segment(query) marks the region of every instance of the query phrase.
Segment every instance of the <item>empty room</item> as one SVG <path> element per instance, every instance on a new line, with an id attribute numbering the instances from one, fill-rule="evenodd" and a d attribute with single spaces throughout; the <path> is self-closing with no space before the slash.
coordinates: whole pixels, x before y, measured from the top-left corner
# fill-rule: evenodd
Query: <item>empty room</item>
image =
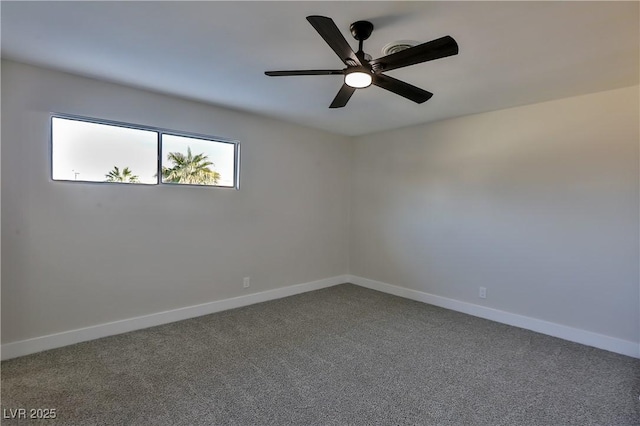
<path id="1" fill-rule="evenodd" d="M 427 1 L 41 2 L 1 1 L 1 424 L 146 425 L 640 425 L 640 2 L 431 2 Z"/>

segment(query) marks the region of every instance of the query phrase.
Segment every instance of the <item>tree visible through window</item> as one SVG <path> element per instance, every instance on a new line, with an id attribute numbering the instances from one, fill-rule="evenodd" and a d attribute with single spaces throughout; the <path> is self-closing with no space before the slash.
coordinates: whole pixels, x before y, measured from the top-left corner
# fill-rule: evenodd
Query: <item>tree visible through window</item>
<path id="1" fill-rule="evenodd" d="M 162 182 L 167 183 L 198 185 L 210 185 L 230 187 L 234 186 L 235 166 L 235 148 L 233 144 L 212 141 L 205 139 L 168 134 L 162 134 Z"/>
<path id="2" fill-rule="evenodd" d="M 167 157 L 168 161 L 174 165 L 171 168 L 163 167 L 162 174 L 164 182 L 193 184 L 216 185 L 220 179 L 220 173 L 210 167 L 216 165 L 208 160 L 208 156 L 203 153 L 192 155 L 191 148 L 187 147 L 187 156 L 179 152 L 170 152 Z"/>
<path id="3" fill-rule="evenodd" d="M 115 166 L 110 172 L 105 175 L 106 179 L 104 180 L 107 182 L 112 182 L 135 183 L 140 183 L 138 175 L 134 175 L 128 167 L 124 167 L 121 172 L 117 166 Z"/>

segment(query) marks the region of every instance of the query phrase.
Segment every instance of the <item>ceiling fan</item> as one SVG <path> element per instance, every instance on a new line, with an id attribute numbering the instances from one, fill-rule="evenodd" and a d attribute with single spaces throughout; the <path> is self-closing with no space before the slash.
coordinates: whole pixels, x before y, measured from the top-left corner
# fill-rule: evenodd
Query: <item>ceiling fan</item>
<path id="1" fill-rule="evenodd" d="M 373 59 L 363 52 L 363 42 L 369 38 L 374 28 L 372 23 L 367 21 L 358 21 L 350 25 L 351 34 L 359 43 L 358 51 L 354 52 L 331 18 L 320 16 L 307 16 L 307 20 L 340 58 L 347 67 L 340 70 L 306 70 L 284 71 L 268 71 L 264 73 L 269 76 L 340 75 L 344 75 L 344 82 L 329 108 L 340 108 L 346 105 L 356 89 L 365 88 L 372 84 L 404 97 L 419 104 L 426 101 L 432 97 L 432 93 L 384 74 L 383 72 L 458 54 L 458 46 L 455 40 L 449 36 L 443 37 L 399 51 L 377 59 Z"/>

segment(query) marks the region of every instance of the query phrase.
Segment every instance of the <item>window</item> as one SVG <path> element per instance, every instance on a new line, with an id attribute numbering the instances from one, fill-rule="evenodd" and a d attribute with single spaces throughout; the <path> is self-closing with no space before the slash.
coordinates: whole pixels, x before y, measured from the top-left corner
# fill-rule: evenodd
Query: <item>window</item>
<path id="1" fill-rule="evenodd" d="M 96 182 L 115 182 L 153 184 L 158 183 L 155 175 L 157 168 L 157 136 L 156 132 L 118 126 L 52 117 L 52 179 L 57 180 L 72 180 Z"/>
<path id="2" fill-rule="evenodd" d="M 58 115 L 53 115 L 51 121 L 52 179 L 64 181 L 107 182 L 134 184 L 156 184 L 160 183 L 238 188 L 239 164 L 239 143 L 218 138 L 121 123 Z"/>
<path id="3" fill-rule="evenodd" d="M 235 153 L 235 146 L 231 143 L 217 142 L 212 140 L 168 134 L 162 134 L 162 183 L 168 183 L 223 186 L 224 187 L 234 187 L 235 165 L 234 157 Z"/>

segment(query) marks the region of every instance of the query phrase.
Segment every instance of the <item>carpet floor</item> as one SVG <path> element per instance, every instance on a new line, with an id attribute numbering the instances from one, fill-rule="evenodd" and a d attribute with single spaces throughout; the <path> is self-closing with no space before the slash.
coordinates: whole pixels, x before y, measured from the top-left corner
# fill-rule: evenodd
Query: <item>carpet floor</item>
<path id="1" fill-rule="evenodd" d="M 57 419 L 42 424 L 115 425 L 511 425 L 640 425 L 640 360 L 347 284 L 165 325 L 65 347 L 2 362 L 1 378 L 3 414 L 17 408 L 55 408 Z"/>

